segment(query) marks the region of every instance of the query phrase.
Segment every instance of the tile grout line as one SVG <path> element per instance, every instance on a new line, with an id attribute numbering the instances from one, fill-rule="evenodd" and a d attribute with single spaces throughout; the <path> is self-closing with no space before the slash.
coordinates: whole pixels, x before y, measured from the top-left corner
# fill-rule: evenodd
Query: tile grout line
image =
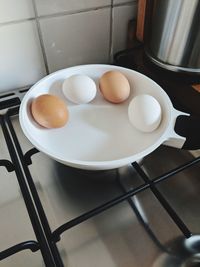
<path id="1" fill-rule="evenodd" d="M 71 11 L 64 11 L 56 13 L 49 14 L 38 16 L 39 19 L 45 19 L 58 17 L 68 15 L 74 15 L 82 13 L 84 13 L 92 11 L 96 11 L 109 8 L 112 6 L 110 5 L 106 5 L 104 6 L 98 7 L 94 8 L 94 7 L 92 8 L 82 9 Z"/>
<path id="2" fill-rule="evenodd" d="M 113 34 L 114 26 L 114 8 L 132 6 L 136 6 L 138 5 L 138 1 L 137 0 L 133 1 L 128 1 L 125 3 L 121 3 L 113 5 L 114 0 L 111 0 L 112 4 L 112 10 L 111 19 L 112 27 L 111 25 L 112 31 L 111 33 L 112 43 L 110 47 L 110 62 L 113 63 L 113 58 L 114 52 L 113 54 L 114 44 L 113 36 L 114 32 Z"/>
<path id="3" fill-rule="evenodd" d="M 109 63 L 112 63 L 113 49 L 113 10 L 114 10 L 113 6 L 114 8 L 113 4 L 114 0 L 111 0 L 111 4 L 110 17 L 110 34 L 109 39 L 110 37 L 109 42 Z"/>
<path id="4" fill-rule="evenodd" d="M 39 38 L 39 42 L 41 47 L 42 54 L 44 62 L 46 73 L 49 74 L 49 69 L 47 57 L 45 47 L 40 23 L 40 19 L 51 18 L 59 17 L 67 15 L 79 14 L 82 13 L 92 11 L 102 10 L 103 9 L 110 8 L 110 25 L 109 30 L 110 28 L 109 37 L 109 44 L 108 59 L 109 63 L 112 63 L 113 58 L 113 22 L 114 8 L 117 7 L 121 7 L 129 5 L 133 5 L 137 4 L 137 0 L 133 1 L 128 1 L 124 3 L 114 4 L 114 0 L 111 0 L 111 4 L 102 6 L 100 7 L 84 9 L 72 11 L 65 11 L 57 13 L 39 16 L 37 10 L 37 8 L 35 0 L 31 0 L 33 6 L 34 12 L 35 17 L 33 17 L 25 19 L 15 20 L 7 22 L 0 23 L 0 27 L 2 26 L 9 25 L 26 22 L 35 20 L 38 34 Z"/>
<path id="5" fill-rule="evenodd" d="M 39 16 L 37 10 L 36 3 L 35 5 L 35 0 L 32 0 L 35 16 L 35 17 L 26 18 L 22 19 L 8 21 L 4 22 L 0 22 L 0 27 L 3 26 L 7 25 L 20 23 L 33 20 L 37 18 L 39 21 L 39 19 L 43 19 L 54 18 L 69 15 L 73 15 L 88 12 L 92 11 L 96 11 L 108 8 L 112 5 L 107 5 L 95 8 L 82 9 L 73 11 L 64 11 L 56 13 L 48 14 Z"/>
<path id="6" fill-rule="evenodd" d="M 32 0 L 34 8 L 34 12 L 37 17 L 38 21 L 40 19 L 52 18 L 68 15 L 73 15 L 77 14 L 91 11 L 95 11 L 108 8 L 110 7 L 114 8 L 115 7 L 121 7 L 129 5 L 133 5 L 137 4 L 137 1 L 129 1 L 125 3 L 113 4 L 113 0 L 111 0 L 112 4 L 110 5 L 106 5 L 99 7 L 94 8 L 82 9 L 71 11 L 66 11 L 55 13 L 44 15 L 39 16 L 37 13 L 36 4 L 35 5 L 35 0 Z M 32 17 L 28 18 L 16 20 L 13 20 L 5 22 L 0 22 L 0 27 L 3 26 L 7 25 L 20 23 L 34 20 L 36 17 Z"/>
<path id="7" fill-rule="evenodd" d="M 42 52 L 44 63 L 47 75 L 48 74 L 50 73 L 49 70 L 47 57 L 45 49 L 44 41 L 43 40 L 42 33 L 39 20 L 38 15 L 37 9 L 36 5 L 35 0 L 32 0 L 33 8 L 34 8 L 35 18 L 37 28 L 39 39 L 40 44 Z"/>
<path id="8" fill-rule="evenodd" d="M 28 18 L 16 20 L 13 20 L 5 22 L 1 22 L 0 25 L 0 27 L 9 25 L 21 23 L 35 20 L 35 17 L 32 17 Z"/>
<path id="9" fill-rule="evenodd" d="M 134 1 L 129 1 L 121 3 L 115 4 L 114 7 L 118 7 L 130 5 L 137 5 L 138 3 L 138 1 L 136 0 Z"/>

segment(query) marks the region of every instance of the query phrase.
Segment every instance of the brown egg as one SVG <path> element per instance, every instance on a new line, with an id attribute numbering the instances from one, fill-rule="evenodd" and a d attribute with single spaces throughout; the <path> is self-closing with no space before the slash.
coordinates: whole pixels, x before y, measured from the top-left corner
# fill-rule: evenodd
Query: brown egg
<path id="1" fill-rule="evenodd" d="M 99 85 L 100 90 L 105 99 L 113 103 L 120 103 L 124 101 L 129 97 L 130 91 L 130 86 L 128 80 L 121 72 L 117 71 L 109 71 L 105 73 L 104 73 L 102 77 L 100 78 Z"/>
<path id="2" fill-rule="evenodd" d="M 67 123 L 69 115 L 68 116 L 68 111 L 66 105 L 63 100 L 56 96 L 48 94 L 43 94 L 34 99 L 31 106 L 31 110 L 33 117 L 38 124 L 46 128 L 58 128 L 63 126 Z"/>

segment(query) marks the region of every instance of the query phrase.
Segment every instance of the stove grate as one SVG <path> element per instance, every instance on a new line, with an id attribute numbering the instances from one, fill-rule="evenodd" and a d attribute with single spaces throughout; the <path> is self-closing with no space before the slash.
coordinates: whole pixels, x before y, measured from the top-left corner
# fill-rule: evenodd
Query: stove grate
<path id="1" fill-rule="evenodd" d="M 150 225 L 143 219 L 142 215 L 137 207 L 132 201 L 132 197 L 147 189 L 151 190 L 171 218 L 186 238 L 189 238 L 192 234 L 191 232 L 179 216 L 156 187 L 156 185 L 172 177 L 176 174 L 196 164 L 200 161 L 200 157 L 194 159 L 164 174 L 150 180 L 149 178 L 140 166 L 136 163 L 132 163 L 133 167 L 143 180 L 142 185 L 127 191 L 126 191 L 121 182 L 120 183 L 122 194 L 99 206 L 63 224 L 52 232 L 44 210 L 42 205 L 35 185 L 33 179 L 29 170 L 29 166 L 32 162 L 31 158 L 34 154 L 39 152 L 35 147 L 24 154 L 23 153 L 20 144 L 11 121 L 12 116 L 18 115 L 19 108 L 18 106 L 8 110 L 4 115 L 1 115 L 0 119 L 1 125 L 8 148 L 12 162 L 3 159 L 0 161 L 0 165 L 5 166 L 8 171 L 15 171 L 29 215 L 34 230 L 36 235 L 37 241 L 27 241 L 13 246 L 1 252 L 0 253 L 0 259 L 3 259 L 21 251 L 21 250 L 30 249 L 34 252 L 40 249 L 44 259 L 46 266 L 64 266 L 61 259 L 56 243 L 62 238 L 62 234 L 69 229 L 115 206 L 124 201 L 128 201 L 131 207 L 138 219 L 150 236 L 163 251 L 167 250 L 160 242 L 151 229 Z"/>

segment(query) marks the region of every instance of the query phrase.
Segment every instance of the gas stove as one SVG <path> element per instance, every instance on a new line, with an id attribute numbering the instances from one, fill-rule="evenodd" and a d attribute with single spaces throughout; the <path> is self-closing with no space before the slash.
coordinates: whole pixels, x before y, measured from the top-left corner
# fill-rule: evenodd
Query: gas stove
<path id="1" fill-rule="evenodd" d="M 31 266 L 110 267 L 188 266 L 200 266 L 200 212 L 199 208 L 200 196 L 200 182 L 199 178 L 200 168 L 200 157 L 193 155 L 188 151 L 162 146 L 138 163 L 134 162 L 127 166 L 119 169 L 107 171 L 85 171 L 65 166 L 51 159 L 33 147 L 24 135 L 20 127 L 18 115 L 21 100 L 28 88 L 6 94 L 0 96 L 0 136 L 0 166 L 1 170 L 0 219 L 0 251 L 1 266 Z"/>

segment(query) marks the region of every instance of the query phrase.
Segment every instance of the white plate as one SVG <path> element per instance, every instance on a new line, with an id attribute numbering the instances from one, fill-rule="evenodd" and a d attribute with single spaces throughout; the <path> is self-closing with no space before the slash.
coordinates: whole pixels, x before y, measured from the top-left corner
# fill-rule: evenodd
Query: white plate
<path id="1" fill-rule="evenodd" d="M 110 169 L 120 167 L 137 160 L 145 156 L 154 150 L 168 138 L 168 133 L 172 119 L 173 108 L 170 100 L 167 95 L 158 84 L 147 77 L 135 71 L 120 67 L 109 65 L 83 65 L 61 70 L 47 76 L 34 85 L 26 94 L 21 104 L 19 116 L 22 129 L 27 137 L 35 147 L 61 163 L 74 167 L 93 170 Z M 108 70 L 118 70 L 124 74 L 128 79 L 131 87 L 131 94 L 127 101 L 121 104 L 112 104 L 104 100 L 99 90 L 95 99 L 91 103 L 79 105 L 72 103 L 65 98 L 62 92 L 62 83 L 68 77 L 74 74 L 82 74 L 87 75 L 95 81 L 98 87 L 99 78 Z M 30 104 L 34 98 L 44 93 L 48 93 L 59 96 L 65 101 L 68 106 L 70 116 L 69 121 L 63 128 L 55 129 L 46 129 L 39 126 L 33 119 L 30 113 Z M 160 125 L 153 133 L 143 133 L 135 129 L 130 123 L 128 119 L 128 107 L 129 103 L 134 96 L 145 93 L 154 96 L 160 104 L 162 109 L 162 120 Z"/>

